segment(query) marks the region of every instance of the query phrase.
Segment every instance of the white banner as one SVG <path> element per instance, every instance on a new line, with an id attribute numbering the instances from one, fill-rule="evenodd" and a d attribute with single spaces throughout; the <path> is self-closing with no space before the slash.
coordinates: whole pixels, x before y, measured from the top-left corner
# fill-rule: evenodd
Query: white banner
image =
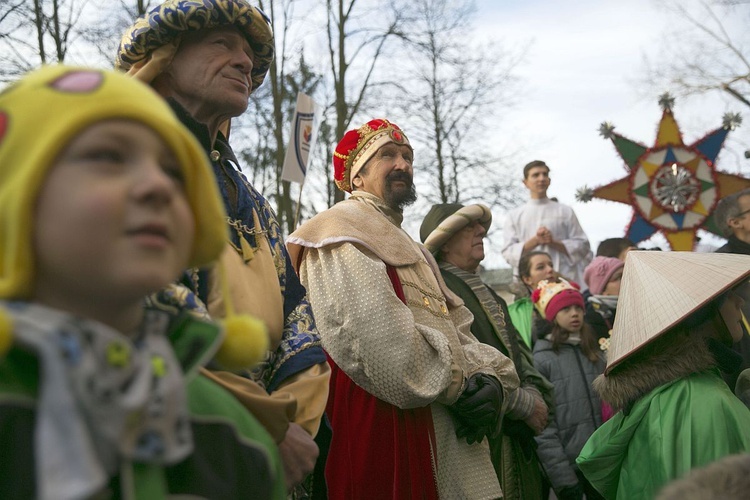
<path id="1" fill-rule="evenodd" d="M 317 139 L 318 123 L 317 111 L 319 107 L 309 95 L 298 93 L 296 110 L 292 122 L 292 128 L 281 176 L 282 180 L 304 184 L 309 158 L 309 153 L 313 149 Z"/>

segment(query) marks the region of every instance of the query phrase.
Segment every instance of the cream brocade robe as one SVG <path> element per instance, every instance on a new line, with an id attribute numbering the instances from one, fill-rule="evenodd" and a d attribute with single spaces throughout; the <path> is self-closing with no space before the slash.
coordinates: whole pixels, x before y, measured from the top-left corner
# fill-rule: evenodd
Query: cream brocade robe
<path id="1" fill-rule="evenodd" d="M 401 215 L 387 208 L 379 198 L 356 191 L 350 199 L 313 218 L 286 239 L 292 261 L 298 264 L 300 252 L 305 251 L 299 270 L 302 283 L 307 288 L 324 348 L 340 368 L 358 385 L 378 398 L 402 409 L 431 405 L 437 444 L 437 473 L 438 491 L 441 498 L 500 498 L 502 494 L 491 461 L 487 440 L 471 445 L 456 437 L 454 424 L 446 406 L 454 403 L 463 390 L 467 377 L 479 371 L 499 378 L 506 396 L 518 387 L 519 381 L 512 361 L 493 348 L 477 341 L 469 332 L 473 317 L 458 297 L 446 288 L 433 257 L 400 228 Z M 386 271 L 386 263 L 395 267 L 406 298 L 406 306 L 396 295 Z"/>

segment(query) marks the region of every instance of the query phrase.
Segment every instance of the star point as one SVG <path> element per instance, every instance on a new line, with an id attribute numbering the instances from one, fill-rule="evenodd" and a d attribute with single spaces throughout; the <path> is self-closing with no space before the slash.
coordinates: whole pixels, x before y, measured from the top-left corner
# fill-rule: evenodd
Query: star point
<path id="1" fill-rule="evenodd" d="M 674 106 L 675 102 L 675 98 L 668 92 L 664 92 L 659 98 L 658 102 L 662 110 L 671 112 Z"/>
<path id="2" fill-rule="evenodd" d="M 723 127 L 728 130 L 734 130 L 740 126 L 742 122 L 742 116 L 738 113 L 726 113 L 723 117 Z"/>
<path id="3" fill-rule="evenodd" d="M 625 235 L 636 244 L 647 239 L 657 232 L 664 234 L 673 250 L 692 250 L 696 240 L 695 234 L 698 229 L 717 231 L 711 224 L 711 215 L 719 199 L 750 185 L 750 179 L 717 171 L 715 160 L 729 131 L 740 125 L 741 117 L 736 113 L 728 113 L 723 116 L 722 126 L 689 145 L 684 143 L 679 127 L 672 113 L 675 100 L 668 92 L 659 97 L 659 104 L 663 111 L 657 130 L 657 136 L 651 148 L 614 133 L 614 125 L 604 121 L 599 128 L 599 135 L 611 140 L 629 172 L 626 176 L 599 187 L 591 188 L 584 186 L 576 191 L 576 199 L 585 203 L 596 198 L 628 204 L 633 208 L 633 214 Z"/>
<path id="4" fill-rule="evenodd" d="M 601 136 L 606 139 L 611 139 L 614 135 L 614 125 L 610 122 L 603 122 L 598 129 Z"/>

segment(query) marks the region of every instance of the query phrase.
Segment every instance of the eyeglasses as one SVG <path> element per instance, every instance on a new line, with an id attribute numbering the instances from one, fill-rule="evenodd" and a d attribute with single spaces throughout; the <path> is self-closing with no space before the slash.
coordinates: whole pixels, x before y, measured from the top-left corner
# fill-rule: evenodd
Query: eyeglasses
<path id="1" fill-rule="evenodd" d="M 739 218 L 745 215 L 746 214 L 750 213 L 750 209 L 746 209 L 748 210 L 743 211 L 732 217 L 733 218 Z"/>

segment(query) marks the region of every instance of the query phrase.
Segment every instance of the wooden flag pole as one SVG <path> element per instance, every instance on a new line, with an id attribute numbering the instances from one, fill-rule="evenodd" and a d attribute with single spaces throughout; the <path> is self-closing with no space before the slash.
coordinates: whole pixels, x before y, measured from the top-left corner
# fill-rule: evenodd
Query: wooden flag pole
<path id="1" fill-rule="evenodd" d="M 293 230 L 296 230 L 299 220 L 301 204 L 302 191 L 304 186 L 304 182 L 303 182 L 299 184 L 300 186 L 298 197 L 297 204 L 295 211 L 295 215 L 294 219 Z"/>

